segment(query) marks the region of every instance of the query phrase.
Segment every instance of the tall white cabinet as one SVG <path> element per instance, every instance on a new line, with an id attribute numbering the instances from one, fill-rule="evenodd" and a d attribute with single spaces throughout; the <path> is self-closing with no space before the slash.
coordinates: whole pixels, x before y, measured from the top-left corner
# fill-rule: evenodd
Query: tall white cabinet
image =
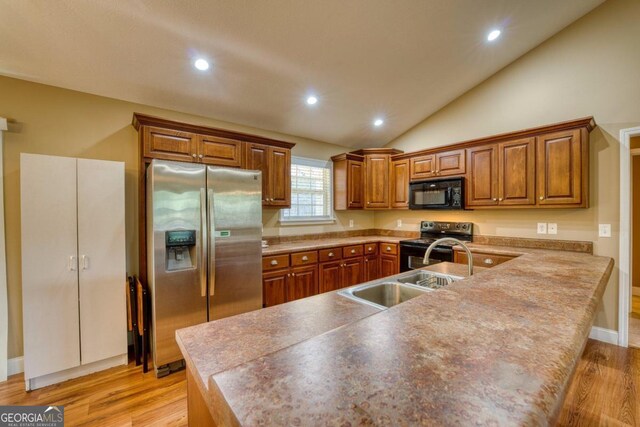
<path id="1" fill-rule="evenodd" d="M 21 172 L 22 281 L 23 299 L 24 362 L 26 389 L 33 389 L 127 362 L 127 342 L 125 281 L 126 277 L 124 191 L 124 163 L 118 162 L 23 154 L 21 156 Z"/>

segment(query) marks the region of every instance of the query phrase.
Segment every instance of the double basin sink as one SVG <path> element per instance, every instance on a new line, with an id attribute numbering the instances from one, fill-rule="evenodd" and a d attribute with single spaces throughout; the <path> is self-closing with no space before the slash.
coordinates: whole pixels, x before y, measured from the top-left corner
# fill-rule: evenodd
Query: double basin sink
<path id="1" fill-rule="evenodd" d="M 441 274 L 423 270 L 414 270 L 408 272 L 355 286 L 339 291 L 338 294 L 364 304 L 368 304 L 380 309 L 386 309 L 426 293 L 447 285 L 453 281 L 462 279 L 462 277 Z"/>

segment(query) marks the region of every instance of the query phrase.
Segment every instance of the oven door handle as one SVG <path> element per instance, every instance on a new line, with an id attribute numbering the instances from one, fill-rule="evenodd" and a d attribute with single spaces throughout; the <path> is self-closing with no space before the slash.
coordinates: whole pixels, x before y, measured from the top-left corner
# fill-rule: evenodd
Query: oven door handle
<path id="1" fill-rule="evenodd" d="M 401 252 L 403 248 L 413 250 L 422 250 L 420 251 L 426 252 L 427 248 L 421 245 L 415 245 L 404 244 L 406 245 L 401 244 L 400 246 Z M 452 253 L 454 249 L 448 249 L 436 247 L 432 250 L 432 252 L 439 253 Z"/>

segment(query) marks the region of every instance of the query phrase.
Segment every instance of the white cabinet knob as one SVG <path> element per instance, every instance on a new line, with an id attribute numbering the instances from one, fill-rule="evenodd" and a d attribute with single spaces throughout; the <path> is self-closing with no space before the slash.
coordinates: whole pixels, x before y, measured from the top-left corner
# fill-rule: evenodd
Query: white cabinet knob
<path id="1" fill-rule="evenodd" d="M 192 157 L 195 158 L 198 156 L 196 154 L 192 154 Z"/>
<path id="2" fill-rule="evenodd" d="M 272 266 L 274 266 L 278 265 L 278 261 L 276 260 L 272 260 L 271 263 Z"/>
<path id="3" fill-rule="evenodd" d="M 373 247 L 368 247 L 368 251 L 372 251 L 373 249 Z"/>
<path id="4" fill-rule="evenodd" d="M 328 255 L 329 257 L 333 257 L 334 255 L 333 251 L 332 253 L 331 251 Z"/>
<path id="5" fill-rule="evenodd" d="M 499 201 L 503 201 L 503 198 L 499 198 Z"/>
<path id="6" fill-rule="evenodd" d="M 491 199 L 494 201 L 497 201 L 497 199 L 495 198 Z"/>
<path id="7" fill-rule="evenodd" d="M 387 251 L 391 251 L 391 247 L 389 246 L 387 246 L 386 249 Z"/>
<path id="8" fill-rule="evenodd" d="M 484 263 L 488 265 L 490 265 L 494 264 L 494 261 L 492 259 L 488 258 L 486 258 L 485 260 L 484 258 Z"/>
<path id="9" fill-rule="evenodd" d="M 303 256 L 302 259 L 302 261 L 308 261 L 308 257 L 307 256 Z"/>
<path id="10" fill-rule="evenodd" d="M 201 155 L 200 153 L 199 158 L 202 159 L 203 157 L 202 153 Z"/>
<path id="11" fill-rule="evenodd" d="M 544 200 L 544 196 L 540 196 L 539 199 L 540 200 Z"/>
<path id="12" fill-rule="evenodd" d="M 351 254 L 355 254 L 356 250 L 355 252 L 355 249 L 352 249 L 351 252 Z"/>

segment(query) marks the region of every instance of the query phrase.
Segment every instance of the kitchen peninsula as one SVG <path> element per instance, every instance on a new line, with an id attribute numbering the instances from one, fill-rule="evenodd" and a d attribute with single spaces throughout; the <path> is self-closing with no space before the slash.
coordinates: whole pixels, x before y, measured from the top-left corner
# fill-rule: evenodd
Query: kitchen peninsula
<path id="1" fill-rule="evenodd" d="M 557 415 L 574 370 L 587 339 L 594 315 L 613 267 L 613 259 L 581 253 L 519 248 L 523 256 L 383 311 L 352 301 L 333 292 L 177 331 L 177 340 L 187 362 L 189 389 L 189 417 L 193 422 L 206 420 L 212 425 L 335 425 L 371 423 L 380 425 L 455 424 L 538 425 L 552 422 Z"/>

